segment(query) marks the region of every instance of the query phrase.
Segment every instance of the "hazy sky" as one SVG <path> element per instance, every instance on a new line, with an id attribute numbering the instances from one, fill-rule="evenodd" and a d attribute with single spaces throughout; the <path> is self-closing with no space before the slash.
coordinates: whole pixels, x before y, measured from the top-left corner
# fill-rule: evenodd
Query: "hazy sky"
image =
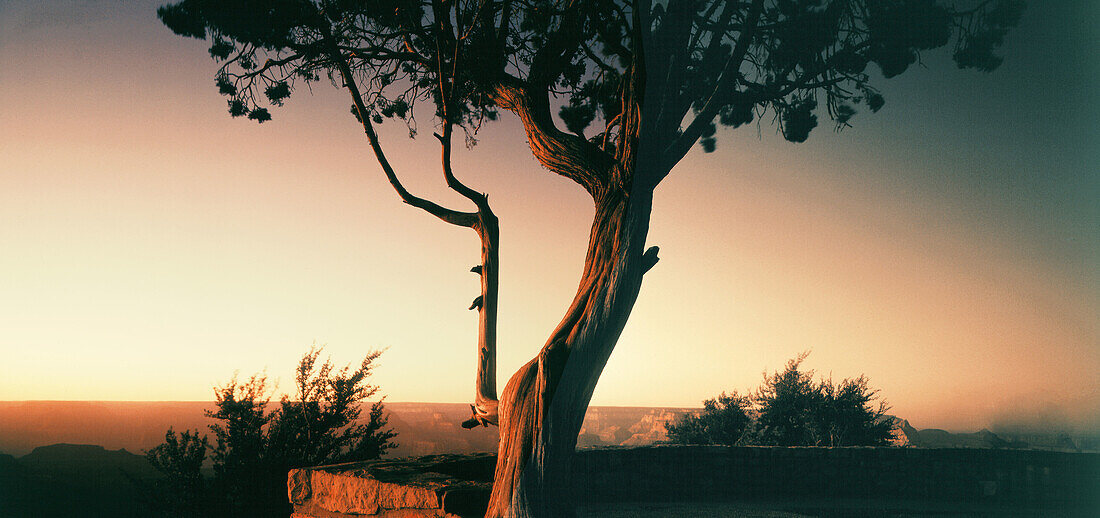
<path id="1" fill-rule="evenodd" d="M 206 400 L 214 384 L 265 369 L 289 388 L 293 365 L 312 342 L 325 343 L 336 363 L 354 362 L 370 349 L 387 348 L 374 379 L 392 401 L 466 402 L 474 393 L 476 314 L 465 309 L 478 293 L 476 235 L 401 204 L 381 173 L 340 92 L 326 86 L 298 93 L 264 125 L 228 117 L 204 42 L 176 37 L 155 19 L 156 2 L 0 2 L 0 400 Z M 715 154 L 691 153 L 656 192 L 650 243 L 661 246 L 661 262 L 647 275 L 639 301 L 592 399 L 596 405 L 694 406 L 724 390 L 748 390 L 801 351 L 813 350 L 805 366 L 839 379 L 866 373 L 899 415 L 918 426 L 973 430 L 1013 418 L 1100 429 L 1100 112 L 1097 94 L 1100 12 L 1094 2 L 1033 2 L 1021 28 L 1009 36 L 1004 66 L 992 74 L 959 71 L 940 54 L 924 56 L 925 67 L 879 84 L 888 102 L 878 114 L 859 113 L 841 134 L 822 124 L 804 145 L 785 143 L 769 121 L 721 134 Z M 581 271 L 592 208 L 583 189 L 542 169 L 528 152 L 516 119 L 509 116 L 480 132 L 480 145 L 455 157 L 458 176 L 488 194 L 501 221 L 500 383 L 537 352 L 571 301 Z M 462 202 L 442 184 L 435 139 L 408 140 L 404 127 L 391 123 L 382 127 L 383 145 L 411 191 L 459 206 Z M 432 122 L 421 116 L 421 135 Z"/>

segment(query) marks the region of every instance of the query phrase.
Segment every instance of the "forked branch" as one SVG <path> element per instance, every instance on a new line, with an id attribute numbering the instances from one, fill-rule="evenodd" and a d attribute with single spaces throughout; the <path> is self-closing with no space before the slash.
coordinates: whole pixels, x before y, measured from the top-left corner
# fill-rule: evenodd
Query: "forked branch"
<path id="1" fill-rule="evenodd" d="M 498 424 L 496 385 L 496 333 L 498 274 L 498 245 L 499 235 L 497 219 L 490 209 L 486 196 L 468 187 L 455 177 L 451 165 L 451 145 L 452 125 L 449 121 L 444 123 L 443 135 L 436 135 L 441 144 L 441 165 L 448 186 L 477 205 L 477 212 L 463 212 L 450 209 L 412 194 L 403 186 L 383 151 L 371 121 L 371 117 L 351 71 L 348 59 L 333 45 L 329 54 L 336 63 L 373 151 L 389 182 L 404 202 L 419 208 L 449 223 L 470 228 L 478 233 L 482 247 L 482 263 L 471 270 L 480 274 L 482 289 L 469 308 L 479 310 L 478 368 L 476 378 L 475 404 L 471 405 L 473 416 L 464 426 L 468 428 L 477 425 Z"/>

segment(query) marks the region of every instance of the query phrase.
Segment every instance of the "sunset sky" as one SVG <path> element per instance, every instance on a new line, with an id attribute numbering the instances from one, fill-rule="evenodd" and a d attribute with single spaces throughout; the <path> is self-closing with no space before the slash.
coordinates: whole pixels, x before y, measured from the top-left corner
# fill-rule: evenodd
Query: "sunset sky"
<path id="1" fill-rule="evenodd" d="M 991 75 L 957 70 L 941 51 L 899 78 L 877 82 L 888 102 L 877 115 L 863 109 L 842 133 L 823 123 L 804 145 L 784 142 L 770 121 L 720 133 L 717 151 L 706 155 L 697 147 L 657 190 L 649 242 L 661 247 L 661 261 L 646 277 L 636 308 L 593 396 L 593 405 L 694 406 L 724 390 L 748 391 L 800 351 L 813 350 L 804 366 L 838 379 L 866 374 L 898 414 L 917 426 L 971 431 L 1013 420 L 1100 431 L 1100 98 L 1100 9 L 1094 1 L 1033 2 L 1020 28 L 1008 36 L 1004 65 Z M 205 400 L 238 369 L 244 376 L 265 369 L 289 390 L 294 363 L 316 341 L 339 363 L 355 362 L 371 349 L 386 348 L 374 380 L 391 401 L 468 402 L 473 398 L 477 317 L 465 309 L 479 292 L 477 236 L 401 204 L 379 169 L 342 93 L 326 85 L 299 91 L 263 125 L 230 117 L 213 81 L 215 67 L 204 42 L 176 37 L 154 17 L 159 1 L 0 1 L 0 400 Z M 467 183 L 488 194 L 501 223 L 500 385 L 540 348 L 572 299 L 580 275 L 592 211 L 590 198 L 579 186 L 543 170 L 529 153 L 517 120 L 509 114 L 483 129 L 473 150 L 459 149 L 454 170 Z M 404 126 L 390 122 L 381 127 L 383 145 L 410 191 L 465 209 L 442 182 L 435 139 L 408 139 Z M 430 136 L 431 121 L 420 115 L 421 135 Z"/>

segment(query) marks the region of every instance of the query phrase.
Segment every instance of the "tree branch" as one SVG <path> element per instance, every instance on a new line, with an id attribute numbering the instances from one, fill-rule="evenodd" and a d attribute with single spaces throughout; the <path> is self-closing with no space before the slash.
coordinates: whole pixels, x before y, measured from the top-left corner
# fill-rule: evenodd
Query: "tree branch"
<path id="1" fill-rule="evenodd" d="M 452 129 L 453 125 L 445 122 L 443 135 L 433 134 L 440 142 L 442 147 L 441 158 L 442 168 L 447 186 L 475 204 L 481 210 L 487 210 L 487 197 L 464 184 L 454 174 L 451 165 L 451 151 Z"/>
<path id="2" fill-rule="evenodd" d="M 517 78 L 505 76 L 492 91 L 491 98 L 497 105 L 516 114 L 523 124 L 531 151 L 544 167 L 555 173 L 574 180 L 595 197 L 607 182 L 614 160 L 610 155 L 585 139 L 560 131 L 554 124 L 550 113 L 546 90 L 535 89 L 532 95 Z"/>
<path id="3" fill-rule="evenodd" d="M 537 51 L 532 59 L 528 74 L 527 81 L 530 85 L 545 89 L 551 85 L 561 73 L 564 65 L 568 64 L 577 48 L 585 39 L 583 28 L 585 18 L 583 14 L 584 10 L 581 6 L 571 5 L 566 7 L 560 17 L 558 28 L 546 36 L 546 41 Z M 576 4 L 571 0 L 569 4 Z"/>
<path id="4" fill-rule="evenodd" d="M 351 57 L 365 61 L 382 61 L 389 60 L 401 62 L 414 62 L 423 65 L 431 65 L 431 60 L 427 57 L 423 56 L 419 53 L 407 51 L 396 51 L 382 47 L 351 47 L 341 46 L 340 49 L 347 52 Z"/>
<path id="5" fill-rule="evenodd" d="M 655 83 L 647 84 L 647 88 L 654 87 L 654 93 L 659 96 L 655 107 L 659 112 L 656 119 L 657 135 L 670 135 L 679 129 L 686 107 L 681 112 L 678 100 L 683 81 L 691 55 L 691 50 L 688 46 L 693 21 L 694 3 L 687 0 L 672 0 L 668 5 L 657 34 L 657 46 L 661 52 L 647 64 L 647 80 Z"/>
<path id="6" fill-rule="evenodd" d="M 413 195 L 403 186 L 381 148 L 379 140 L 370 120 L 370 114 L 363 99 L 346 58 L 331 40 L 331 35 L 326 32 L 326 41 L 330 42 L 329 54 L 339 69 L 346 88 L 351 96 L 359 119 L 367 136 L 372 149 L 390 184 L 405 203 L 421 209 L 446 222 L 456 225 L 472 228 L 478 221 L 477 214 L 457 211 L 443 207 L 431 201 Z"/>
<path id="7" fill-rule="evenodd" d="M 728 104 L 729 96 L 725 94 L 724 89 L 732 87 L 739 78 L 740 66 L 748 51 L 758 22 L 763 9 L 763 0 L 754 0 L 746 17 L 743 27 L 736 44 L 702 109 L 685 130 L 682 135 L 674 140 L 662 155 L 668 160 L 667 168 L 662 167 L 666 174 L 691 148 L 701 135 L 703 131 L 713 120 L 722 106 Z"/>

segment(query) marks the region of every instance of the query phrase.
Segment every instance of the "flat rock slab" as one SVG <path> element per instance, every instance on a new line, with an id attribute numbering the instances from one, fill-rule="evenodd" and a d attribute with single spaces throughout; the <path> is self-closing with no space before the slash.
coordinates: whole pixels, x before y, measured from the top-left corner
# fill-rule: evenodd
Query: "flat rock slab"
<path id="1" fill-rule="evenodd" d="M 389 518 L 462 518 L 483 516 L 487 506 L 496 458 L 493 453 L 467 455 L 436 455 L 390 460 L 378 460 L 290 470 L 288 477 L 288 496 L 295 509 L 293 518 L 339 518 L 355 516 L 373 516 Z"/>

